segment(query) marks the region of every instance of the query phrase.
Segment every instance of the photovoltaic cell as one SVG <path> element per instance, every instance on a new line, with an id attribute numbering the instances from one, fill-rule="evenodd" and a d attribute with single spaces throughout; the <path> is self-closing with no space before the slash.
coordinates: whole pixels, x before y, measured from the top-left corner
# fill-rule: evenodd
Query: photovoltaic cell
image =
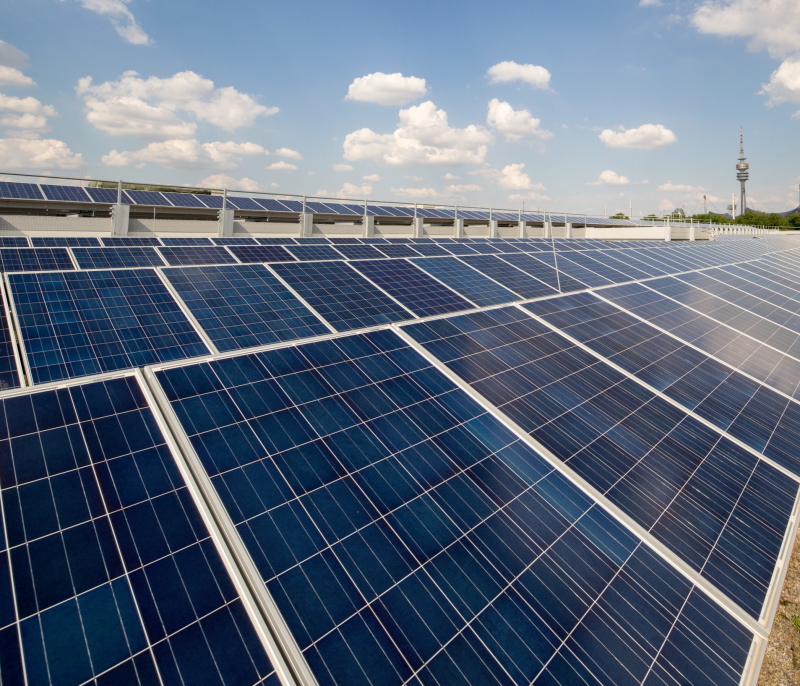
<path id="1" fill-rule="evenodd" d="M 0 445 L 5 459 L 0 474 L 5 538 L 0 539 L 0 673 L 3 684 L 98 684 L 214 683 L 222 686 L 277 685 L 273 669 L 136 380 L 132 376 L 0 399 Z"/>
<path id="2" fill-rule="evenodd" d="M 223 246 L 189 246 L 179 247 L 162 247 L 158 249 L 166 262 L 172 266 L 188 265 L 211 264 L 219 264 L 236 263 L 236 260 L 230 252 Z"/>
<path id="3" fill-rule="evenodd" d="M 229 245 L 256 245 L 257 241 L 253 238 L 247 237 L 215 237 L 211 239 L 216 245 L 226 246 Z"/>
<path id="4" fill-rule="evenodd" d="M 384 259 L 386 256 L 377 250 L 374 246 L 368 245 L 363 245 L 336 244 L 336 250 L 348 259 Z"/>
<path id="5" fill-rule="evenodd" d="M 212 241 L 208 238 L 204 237 L 162 237 L 160 240 L 164 246 L 209 246 L 213 245 Z"/>
<path id="6" fill-rule="evenodd" d="M 228 266 L 211 266 L 164 269 L 164 273 L 205 332 L 221 352 L 330 333 L 329 329 L 278 280 L 262 265 L 232 265 Z"/>
<path id="7" fill-rule="evenodd" d="M 52 237 L 44 237 L 32 236 L 30 240 L 34 248 L 39 247 L 82 247 L 101 246 L 98 238 L 88 236 L 84 237 L 71 236 L 71 237 L 58 236 Z"/>
<path id="8" fill-rule="evenodd" d="M 0 391 L 16 388 L 20 386 L 20 376 L 14 351 L 14 345 L 9 324 L 8 314 L 4 304 L 0 304 Z M 0 670 L 0 677 L 2 673 Z"/>
<path id="9" fill-rule="evenodd" d="M 150 236 L 134 237 L 136 236 L 108 237 L 103 236 L 101 240 L 104 246 L 109 247 L 128 247 L 135 246 L 139 247 L 144 246 L 161 246 L 160 238 Z"/>
<path id="10" fill-rule="evenodd" d="M 407 257 L 419 257 L 421 254 L 409 245 L 397 244 L 378 245 L 376 248 L 378 250 L 388 257 L 396 258 Z"/>
<path id="11" fill-rule="evenodd" d="M 564 273 L 557 273 L 552 266 L 552 260 L 549 264 L 536 259 L 529 254 L 519 253 L 517 254 L 504 254 L 499 257 L 506 262 L 541 281 L 555 290 L 562 292 L 567 292 L 586 289 L 585 285 Z"/>
<path id="12" fill-rule="evenodd" d="M 72 253 L 81 269 L 101 269 L 130 267 L 163 266 L 164 262 L 154 247 L 119 247 L 117 248 L 73 248 Z"/>
<path id="13" fill-rule="evenodd" d="M 0 181 L 0 197 L 10 199 L 20 199 L 43 200 L 44 198 L 37 184 Z"/>
<path id="14" fill-rule="evenodd" d="M 295 261 L 295 258 L 286 250 L 282 246 L 276 245 L 255 245 L 253 246 L 231 246 L 229 249 L 236 257 L 241 262 L 246 263 Z"/>
<path id="15" fill-rule="evenodd" d="M 171 204 L 176 207 L 191 207 L 206 208 L 206 205 L 200 200 L 198 196 L 188 193 L 164 192 L 160 194 Z"/>
<path id="16" fill-rule="evenodd" d="M 382 289 L 420 317 L 446 313 L 473 308 L 471 303 L 433 278 L 411 263 L 401 259 L 384 261 L 354 261 L 352 265 Z"/>
<path id="17" fill-rule="evenodd" d="M 289 237 L 270 237 L 266 238 L 258 238 L 257 242 L 262 245 L 296 245 L 297 243 L 293 238 Z"/>
<path id="18" fill-rule="evenodd" d="M 378 332 L 156 372 L 157 377 L 267 588 L 318 682 L 343 686 L 419 684 L 640 684 L 649 673 L 664 682 L 734 686 L 740 680 L 753 635 L 595 505 L 547 463 L 390 332 Z"/>
<path id="19" fill-rule="evenodd" d="M 130 368 L 209 353 L 206 347 L 154 269 L 17 274 L 9 276 L 10 294 L 15 308 L 29 368 L 34 384 L 92 374 Z"/>
<path id="20" fill-rule="evenodd" d="M 459 259 L 475 269 L 490 277 L 523 298 L 536 298 L 555 294 L 555 289 L 493 255 L 477 255 L 473 256 L 464 256 Z"/>
<path id="21" fill-rule="evenodd" d="M 47 200 L 77 202 L 90 202 L 91 198 L 86 193 L 82 187 L 78 186 L 68 186 L 41 184 L 40 188 Z"/>
<path id="22" fill-rule="evenodd" d="M 432 242 L 423 243 L 415 242 L 413 245 L 414 249 L 423 256 L 430 257 L 447 256 L 451 254 L 444 248 Z"/>
<path id="23" fill-rule="evenodd" d="M 798 483 L 765 462 L 515 308 L 506 308 L 405 326 L 405 330 L 458 375 L 653 536 L 756 619 L 760 617 L 797 494 Z"/>
<path id="24" fill-rule="evenodd" d="M 28 238 L 24 236 L 0 236 L 0 247 L 5 248 L 14 247 L 18 248 L 23 247 L 29 247 Z M 39 247 L 35 243 L 33 247 Z"/>
<path id="25" fill-rule="evenodd" d="M 479 254 L 471 246 L 463 243 L 449 242 L 441 246 L 453 255 L 472 255 Z"/>
<path id="26" fill-rule="evenodd" d="M 74 266 L 67 250 L 63 248 L 0 248 L 0 268 L 3 272 L 57 270 L 73 270 Z"/>
<path id="27" fill-rule="evenodd" d="M 338 331 L 346 331 L 410 319 L 413 315 L 341 260 L 321 263 L 271 264 L 272 269 L 282 278 L 327 321 Z"/>
<path id="28" fill-rule="evenodd" d="M 88 187 L 84 189 L 86 192 L 95 203 L 110 204 L 116 204 L 118 196 L 118 189 Z M 130 202 L 123 190 L 121 201 L 124 205 Z"/>
<path id="29" fill-rule="evenodd" d="M 171 207 L 170 203 L 166 199 L 160 192 L 139 190 L 125 190 L 126 193 L 133 203 L 137 205 L 154 206 L 162 206 Z"/>
<path id="30" fill-rule="evenodd" d="M 456 291 L 479 307 L 506 303 L 519 299 L 517 295 L 452 256 L 450 257 L 423 258 L 410 261 L 424 270 L 449 287 Z"/>
<path id="31" fill-rule="evenodd" d="M 286 246 L 286 249 L 299 260 L 305 261 L 326 260 L 338 260 L 342 259 L 342 254 L 338 252 L 330 245 L 304 245 Z"/>

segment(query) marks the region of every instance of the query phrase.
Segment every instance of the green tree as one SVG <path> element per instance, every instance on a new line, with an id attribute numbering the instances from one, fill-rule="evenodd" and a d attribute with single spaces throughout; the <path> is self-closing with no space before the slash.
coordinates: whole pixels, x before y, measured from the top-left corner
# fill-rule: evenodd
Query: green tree
<path id="1" fill-rule="evenodd" d="M 800 213 L 796 213 L 791 215 L 786 219 L 791 227 L 794 228 L 800 229 Z"/>
<path id="2" fill-rule="evenodd" d="M 765 213 L 752 211 L 748 211 L 736 218 L 735 223 L 754 226 L 762 226 L 788 228 L 790 225 L 786 218 L 782 217 L 776 213 Z"/>
<path id="3" fill-rule="evenodd" d="M 707 214 L 696 214 L 692 216 L 692 219 L 705 223 L 728 224 L 732 222 L 728 219 L 723 215 L 709 213 Z"/>
<path id="4" fill-rule="evenodd" d="M 625 213 L 620 212 L 610 216 L 609 218 L 614 219 L 621 219 L 626 220 L 630 218 L 624 214 Z"/>

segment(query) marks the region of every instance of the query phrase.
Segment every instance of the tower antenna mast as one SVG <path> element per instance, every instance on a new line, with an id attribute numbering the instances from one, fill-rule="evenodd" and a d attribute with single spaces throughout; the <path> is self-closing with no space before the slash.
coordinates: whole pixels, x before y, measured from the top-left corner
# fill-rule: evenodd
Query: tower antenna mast
<path id="1" fill-rule="evenodd" d="M 739 162 L 736 166 L 737 174 L 737 178 L 740 182 L 741 187 L 740 192 L 740 215 L 746 212 L 746 193 L 745 186 L 746 182 L 749 178 L 749 166 L 744 155 L 743 146 L 743 132 L 740 127 L 740 153 Z"/>

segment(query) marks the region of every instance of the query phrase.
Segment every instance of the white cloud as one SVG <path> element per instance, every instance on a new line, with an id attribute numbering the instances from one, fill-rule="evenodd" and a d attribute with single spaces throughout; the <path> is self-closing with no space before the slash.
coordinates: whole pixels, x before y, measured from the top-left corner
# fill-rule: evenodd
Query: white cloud
<path id="1" fill-rule="evenodd" d="M 424 181 L 424 177 L 412 175 L 411 175 L 403 177 L 407 180 L 415 181 L 416 182 L 420 182 Z M 452 177 L 455 178 L 460 178 L 458 177 Z M 445 177 L 442 178 L 446 178 L 446 175 Z"/>
<path id="2" fill-rule="evenodd" d="M 658 191 L 671 192 L 682 192 L 686 193 L 691 192 L 701 192 L 705 190 L 702 186 L 696 186 L 681 184 L 674 184 L 669 181 L 656 187 Z"/>
<path id="3" fill-rule="evenodd" d="M 640 0 L 639 5 L 644 7 L 651 6 L 661 6 L 663 3 L 659 0 Z"/>
<path id="4" fill-rule="evenodd" d="M 678 140 L 673 132 L 662 125 L 645 124 L 637 128 L 620 131 L 614 131 L 610 129 L 603 130 L 599 136 L 600 140 L 610 148 L 631 148 L 647 150 L 662 147 L 674 143 Z"/>
<path id="5" fill-rule="evenodd" d="M 138 24 L 131 11 L 127 6 L 132 0 L 79 0 L 82 7 L 109 19 L 117 32 L 126 42 L 136 45 L 147 45 L 152 42 L 150 38 Z"/>
<path id="6" fill-rule="evenodd" d="M 784 61 L 772 74 L 769 83 L 763 85 L 761 93 L 769 97 L 768 106 L 773 106 L 785 102 L 800 103 L 800 54 Z"/>
<path id="7" fill-rule="evenodd" d="M 493 142 L 493 135 L 482 127 L 471 125 L 464 128 L 449 127 L 446 111 L 435 108 L 434 102 L 429 101 L 399 111 L 399 126 L 392 134 L 379 134 L 366 127 L 347 135 L 343 145 L 345 159 L 349 161 L 375 161 L 394 166 L 418 164 L 478 164 L 484 161 L 489 143 Z"/>
<path id="8" fill-rule="evenodd" d="M 240 179 L 236 179 L 224 174 L 214 174 L 201 180 L 197 185 L 202 188 L 227 189 L 232 189 L 253 192 L 261 191 L 260 183 L 246 177 Z"/>
<path id="9" fill-rule="evenodd" d="M 274 151 L 274 154 L 284 158 L 295 159 L 299 160 L 303 158 L 300 153 L 288 148 L 282 147 Z"/>
<path id="10" fill-rule="evenodd" d="M 700 33 L 720 36 L 749 38 L 748 48 L 752 51 L 766 49 L 774 57 L 781 57 L 796 51 L 800 45 L 800 4 L 795 0 L 704 0 L 697 8 L 691 18 L 691 22 Z"/>
<path id="11" fill-rule="evenodd" d="M 137 151 L 127 151 L 119 152 L 114 150 L 100 159 L 106 166 L 125 166 L 134 165 L 141 167 L 148 163 L 172 169 L 196 169 L 200 168 L 221 169 L 233 169 L 240 163 L 242 156 L 261 156 L 269 154 L 262 146 L 252 143 L 216 142 L 200 144 L 196 139 L 185 140 L 175 139 L 161 142 L 155 142 Z"/>
<path id="12" fill-rule="evenodd" d="M 216 88 L 214 82 L 191 71 L 180 72 L 164 79 L 156 77 L 142 78 L 134 71 L 127 71 L 117 80 L 95 85 L 91 77 L 84 77 L 77 82 L 76 92 L 84 98 L 87 109 L 87 120 L 97 128 L 112 135 L 132 135 L 147 139 L 193 138 L 198 124 L 178 118 L 177 112 L 181 111 L 193 115 L 198 120 L 207 122 L 228 131 L 252 125 L 258 117 L 274 115 L 279 109 L 258 104 L 254 98 L 231 87 Z"/>
<path id="13" fill-rule="evenodd" d="M 297 166 L 293 164 L 282 161 L 278 161 L 267 166 L 266 170 L 277 171 L 291 172 L 297 170 Z"/>
<path id="14" fill-rule="evenodd" d="M 459 180 L 462 178 L 461 177 L 448 172 L 448 173 L 444 174 L 441 178 L 445 180 Z M 416 180 L 422 180 L 422 178 L 420 177 L 406 177 L 409 178 L 413 178 Z"/>
<path id="15" fill-rule="evenodd" d="M 392 188 L 391 191 L 393 195 L 397 197 L 421 199 L 426 198 L 434 198 L 440 196 L 439 192 L 432 188 L 427 188 L 423 187 L 419 188 L 409 188 Z"/>
<path id="16" fill-rule="evenodd" d="M 36 84 L 31 78 L 26 76 L 18 69 L 4 65 L 0 65 L 0 85 L 21 86 L 32 86 Z"/>
<path id="17" fill-rule="evenodd" d="M 341 172 L 346 172 L 351 171 L 355 168 L 351 165 L 347 164 L 334 164 L 333 167 L 334 171 Z"/>
<path id="18" fill-rule="evenodd" d="M 51 105 L 44 105 L 38 100 L 32 97 L 20 98 L 0 94 L 0 111 L 10 111 L 16 114 L 8 114 L 0 117 L 0 125 L 30 132 L 43 132 L 49 129 L 47 118 L 58 115 Z"/>
<path id="19" fill-rule="evenodd" d="M 519 202 L 525 200 L 530 200 L 545 201 L 550 199 L 547 195 L 534 191 L 532 191 L 525 194 L 512 194 L 508 196 L 508 200 Z"/>
<path id="20" fill-rule="evenodd" d="M 16 47 L 0 39 L 0 85 L 23 86 L 32 86 L 36 84 L 31 78 L 24 75 L 22 71 L 27 65 L 27 55 Z"/>
<path id="21" fill-rule="evenodd" d="M 487 165 L 480 169 L 469 172 L 470 175 L 476 175 L 495 180 L 501 188 L 540 191 L 546 188 L 541 184 L 532 182 L 528 174 L 523 171 L 525 167 L 524 163 L 506 165 L 501 171 L 495 168 Z"/>
<path id="22" fill-rule="evenodd" d="M 383 180 L 383 179 L 384 178 L 377 174 L 373 174 L 369 175 L 362 176 L 362 180 L 370 182 L 379 182 Z"/>
<path id="23" fill-rule="evenodd" d="M 81 153 L 73 153 L 65 142 L 59 140 L 36 138 L 9 138 L 0 140 L 0 159 L 7 168 L 16 169 L 66 169 L 70 170 L 82 167 L 84 163 Z"/>
<path id="24" fill-rule="evenodd" d="M 587 185 L 626 185 L 630 183 L 630 181 L 627 177 L 619 175 L 615 172 L 611 170 L 605 170 L 599 174 L 597 181 L 588 183 Z"/>
<path id="25" fill-rule="evenodd" d="M 452 196 L 463 196 L 467 194 L 481 191 L 481 187 L 474 184 L 451 184 L 445 188 L 445 194 Z"/>
<path id="26" fill-rule="evenodd" d="M 350 100 L 380 104 L 401 106 L 424 96 L 428 90 L 425 79 L 414 77 L 405 77 L 400 73 L 385 74 L 381 72 L 376 72 L 356 79 L 350 84 L 346 98 Z"/>
<path id="27" fill-rule="evenodd" d="M 527 109 L 516 110 L 507 102 L 502 102 L 495 98 L 488 102 L 487 123 L 505 136 L 506 140 L 515 141 L 527 136 L 532 136 L 545 140 L 553 137 L 553 133 L 540 128 L 541 120 L 533 117 Z"/>
<path id="28" fill-rule="evenodd" d="M 368 197 L 372 194 L 373 188 L 370 184 L 366 183 L 359 186 L 348 182 L 345 182 L 340 190 L 335 192 L 324 190 L 319 190 L 315 195 L 323 197 L 334 197 L 342 199 L 354 198 L 358 199 Z"/>
<path id="29" fill-rule="evenodd" d="M 551 75 L 549 71 L 544 67 L 531 64 L 519 64 L 513 61 L 505 61 L 488 68 L 487 75 L 490 79 L 490 83 L 503 83 L 517 81 L 521 81 L 539 89 L 549 90 Z"/>

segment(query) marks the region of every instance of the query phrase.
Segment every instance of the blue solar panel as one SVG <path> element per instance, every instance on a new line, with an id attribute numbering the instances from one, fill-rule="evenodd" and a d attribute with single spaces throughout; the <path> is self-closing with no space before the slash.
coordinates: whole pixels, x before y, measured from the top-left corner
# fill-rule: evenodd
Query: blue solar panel
<path id="1" fill-rule="evenodd" d="M 336 250 L 348 259 L 384 259 L 386 256 L 377 250 L 374 246 L 368 245 L 346 245 L 336 244 Z"/>
<path id="2" fill-rule="evenodd" d="M 337 260 L 342 259 L 342 254 L 338 252 L 330 245 L 300 245 L 298 246 L 286 246 L 286 249 L 299 260 L 305 261 L 326 260 Z"/>
<path id="3" fill-rule="evenodd" d="M 164 192 L 161 194 L 171 204 L 176 207 L 191 207 L 206 208 L 206 205 L 200 200 L 198 195 L 187 193 Z"/>
<path id="4" fill-rule="evenodd" d="M 306 206 L 306 211 L 311 213 L 320 214 L 335 214 L 336 212 L 329 207 L 325 203 L 317 202 L 307 201 Z"/>
<path id="5" fill-rule="evenodd" d="M 101 237 L 101 240 L 104 246 L 109 247 L 145 246 L 157 246 L 161 245 L 159 238 L 152 236 L 142 236 L 144 237 L 129 236 L 113 237 Z"/>
<path id="6" fill-rule="evenodd" d="M 536 279 L 506 262 L 493 255 L 476 255 L 472 256 L 464 256 L 459 259 L 503 285 L 523 298 L 536 298 L 555 294 L 555 290 L 543 282 Z"/>
<path id="7" fill-rule="evenodd" d="M 257 203 L 255 199 L 251 198 L 235 196 L 227 196 L 227 202 L 229 207 L 241 210 L 254 210 L 262 212 L 264 211 L 263 207 Z"/>
<path id="8" fill-rule="evenodd" d="M 35 236 L 30 238 L 33 247 L 81 247 L 100 246 L 99 238 L 94 237 L 61 236 L 49 237 L 41 237 Z"/>
<path id="9" fill-rule="evenodd" d="M 29 247 L 28 238 L 24 236 L 0 236 L 0 247 L 6 248 L 11 247 Z M 33 247 L 39 247 L 35 243 Z M 47 247 L 56 247 L 54 246 L 44 246 Z"/>
<path id="10" fill-rule="evenodd" d="M 387 245 L 378 245 L 376 249 L 383 253 L 388 257 L 396 258 L 409 257 L 418 257 L 422 254 L 409 245 L 397 244 L 389 244 Z"/>
<path id="11" fill-rule="evenodd" d="M 472 304 L 406 260 L 393 260 L 352 262 L 354 266 L 377 285 L 420 317 L 442 314 L 473 308 Z"/>
<path id="12" fill-rule="evenodd" d="M 86 193 L 82 187 L 78 186 L 66 186 L 41 184 L 40 188 L 47 200 L 77 202 L 90 202 L 91 198 Z"/>
<path id="13" fill-rule="evenodd" d="M 199 201 L 209 208 L 214 209 L 222 209 L 223 201 L 223 195 L 199 195 L 198 197 Z"/>
<path id="14" fill-rule="evenodd" d="M 236 263 L 236 260 L 230 252 L 223 246 L 185 246 L 183 247 L 163 247 L 158 249 L 166 262 L 172 266 L 210 264 L 223 264 Z"/>
<path id="15" fill-rule="evenodd" d="M 461 243 L 457 243 L 455 242 L 443 244 L 441 245 L 450 253 L 454 255 L 474 255 L 479 253 L 471 246 Z"/>
<path id="16" fill-rule="evenodd" d="M 281 200 L 280 203 L 284 206 L 291 212 L 299 213 L 302 212 L 302 202 L 293 200 Z"/>
<path id="17" fill-rule="evenodd" d="M 443 247 L 431 242 L 426 244 L 415 242 L 413 245 L 414 249 L 423 256 L 433 257 L 442 256 L 447 256 L 451 254 Z"/>
<path id="18" fill-rule="evenodd" d="M 289 237 L 271 237 L 267 238 L 258 238 L 257 242 L 262 245 L 296 245 L 297 243 L 293 238 Z"/>
<path id="19" fill-rule="evenodd" d="M 20 374 L 14 350 L 15 343 L 12 339 L 12 335 L 9 323 L 8 314 L 4 303 L 0 303 L 0 391 L 16 388 L 21 385 Z M 2 668 L 0 668 L 0 675 L 2 675 Z M 3 603 L 0 597 L 0 605 Z M 2 655 L 2 650 L 0 650 L 0 655 Z"/>
<path id="20" fill-rule="evenodd" d="M 552 288 L 561 292 L 566 292 L 586 289 L 585 285 L 563 273 L 557 273 L 553 267 L 524 253 L 517 253 L 513 254 L 504 254 L 499 258 L 541 281 Z"/>
<path id="21" fill-rule="evenodd" d="M 216 245 L 256 245 L 257 241 L 253 238 L 247 237 L 215 237 L 211 239 Z"/>
<path id="22" fill-rule="evenodd" d="M 162 244 L 166 246 L 211 246 L 213 244 L 210 238 L 202 237 L 162 237 L 161 240 Z"/>
<path id="23" fill-rule="evenodd" d="M 0 408 L 3 419 L 0 439 L 5 466 L 0 473 L 4 509 L 3 528 L 9 539 L 0 538 L 0 626 L 3 684 L 109 684 L 212 683 L 222 686 L 256 686 L 274 671 L 159 428 L 155 416 L 135 378 L 128 377 L 2 398 Z"/>
<path id="24" fill-rule="evenodd" d="M 515 308 L 507 308 L 408 326 L 404 329 L 469 384 L 675 554 L 756 619 L 760 618 L 797 494 L 798 483 L 750 453 Z"/>
<path id="25" fill-rule="evenodd" d="M 44 198 L 38 186 L 34 184 L 0 181 L 0 198 L 15 199 L 20 199 L 43 200 Z"/>
<path id="26" fill-rule="evenodd" d="M 283 212 L 293 211 L 283 202 L 274 199 L 264 198 L 254 198 L 255 201 L 261 206 L 268 211 Z"/>
<path id="27" fill-rule="evenodd" d="M 454 257 L 438 257 L 410 260 L 415 264 L 475 304 L 480 307 L 510 302 L 519 299 L 517 295 L 468 266 Z"/>
<path id="28" fill-rule="evenodd" d="M 361 241 L 363 244 L 370 245 L 387 245 L 390 243 L 384 238 L 369 237 L 367 238 L 362 238 Z"/>
<path id="29" fill-rule="evenodd" d="M 73 248 L 72 252 L 80 269 L 102 269 L 128 267 L 161 266 L 165 264 L 156 249 L 152 247 L 121 247 L 117 248 Z"/>
<path id="30" fill-rule="evenodd" d="M 295 258 L 286 250 L 282 246 L 274 245 L 254 245 L 252 246 L 231 246 L 229 249 L 236 257 L 240 262 L 247 263 L 295 261 Z"/>
<path id="31" fill-rule="evenodd" d="M 352 245 L 363 245 L 361 238 L 349 237 L 343 237 L 333 236 L 329 237 L 329 241 L 335 245 L 343 244 Z"/>
<path id="32" fill-rule="evenodd" d="M 0 270 L 4 272 L 25 271 L 63 270 L 73 270 L 74 266 L 67 250 L 63 248 L 0 248 Z"/>
<path id="33" fill-rule="evenodd" d="M 329 329 L 262 265 L 234 265 L 164 269 L 165 274 L 205 332 L 221 352 L 330 333 Z"/>
<path id="34" fill-rule="evenodd" d="M 271 267 L 282 278 L 329 323 L 340 332 L 380 325 L 412 318 L 410 313 L 343 262 L 276 264 Z"/>
<path id="35" fill-rule="evenodd" d="M 480 242 L 474 241 L 469 244 L 469 246 L 472 250 L 480 254 L 495 254 L 503 252 L 500 248 L 493 245 L 485 242 Z"/>
<path id="36" fill-rule="evenodd" d="M 209 351 L 153 269 L 16 274 L 9 277 L 10 289 L 20 328 L 20 333 L 33 383 L 40 383 L 134 367 L 205 354 Z"/>
<path id="37" fill-rule="evenodd" d="M 97 203 L 110 204 L 117 204 L 118 189 L 86 187 L 85 190 L 92 200 Z M 124 205 L 130 202 L 124 192 L 123 192 L 121 201 Z"/>
<path id="38" fill-rule="evenodd" d="M 155 206 L 172 206 L 160 192 L 137 190 L 125 190 L 132 203 L 136 205 Z"/>
<path id="39" fill-rule="evenodd" d="M 330 244 L 330 240 L 326 237 L 302 237 L 296 239 L 296 242 L 301 245 L 326 245 Z"/>
<path id="40" fill-rule="evenodd" d="M 319 683 L 353 686 L 381 684 L 638 684 L 651 672 L 660 683 L 738 685 L 754 635 L 611 518 L 541 458 L 391 333 L 380 332 L 157 372 L 158 379 L 295 642 Z"/>

